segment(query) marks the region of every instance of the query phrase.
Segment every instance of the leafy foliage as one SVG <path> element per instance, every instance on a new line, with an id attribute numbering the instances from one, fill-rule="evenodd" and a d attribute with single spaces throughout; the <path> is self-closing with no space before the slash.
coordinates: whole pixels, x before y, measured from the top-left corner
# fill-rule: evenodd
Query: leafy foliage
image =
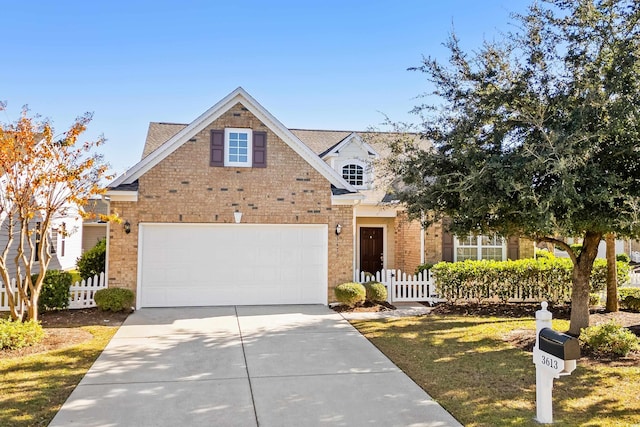
<path id="1" fill-rule="evenodd" d="M 536 249 L 535 252 L 536 259 L 546 259 L 551 260 L 556 258 L 554 254 L 551 252 L 545 249 Z"/>
<path id="2" fill-rule="evenodd" d="M 103 272 L 105 272 L 106 256 L 106 238 L 101 238 L 94 247 L 88 250 L 77 259 L 77 268 L 82 279 L 87 279 Z"/>
<path id="3" fill-rule="evenodd" d="M 623 303 L 626 308 L 633 311 L 640 312 L 640 297 L 636 297 L 632 295 L 628 295 L 623 299 Z"/>
<path id="4" fill-rule="evenodd" d="M 104 137 L 92 142 L 79 140 L 92 117 L 90 113 L 78 118 L 67 131 L 57 135 L 49 122 L 30 116 L 26 107 L 16 123 L 0 124 L 0 172 L 3 178 L 0 182 L 0 223 L 7 235 L 0 252 L 0 277 L 9 291 L 6 295 L 12 318 L 20 321 L 25 317 L 37 320 L 38 308 L 36 301 L 41 291 L 46 272 L 52 258 L 50 238 L 52 233 L 70 234 L 74 230 L 67 230 L 56 221 L 60 218 L 75 214 L 81 215 L 78 208 L 86 204 L 90 197 L 103 193 L 102 180 L 111 178 L 107 173 L 107 166 L 93 150 L 104 142 Z M 33 281 L 32 274 L 35 264 L 40 272 Z M 14 267 L 15 277 L 9 276 L 9 262 Z M 11 282 L 14 277 L 16 281 L 15 287 Z M 14 296 L 19 296 L 21 303 Z"/>
<path id="5" fill-rule="evenodd" d="M 435 265 L 432 263 L 424 263 L 417 266 L 414 274 L 418 275 L 424 271 L 428 271 L 427 272 Z"/>
<path id="6" fill-rule="evenodd" d="M 632 237 L 640 236 L 640 151 L 636 148 L 640 135 L 640 25 L 640 3 L 633 0 L 591 1 L 547 0 L 533 4 L 526 15 L 517 15 L 517 29 L 502 40 L 486 43 L 471 56 L 463 51 L 455 34 L 447 43 L 450 53 L 449 64 L 444 64 L 428 56 L 415 70 L 425 72 L 433 87 L 434 103 L 416 106 L 415 111 L 423 120 L 422 136 L 433 145 L 428 150 L 404 137 L 390 146 L 393 154 L 386 163 L 397 194 L 413 218 L 423 218 L 426 225 L 448 217 L 450 230 L 457 235 L 484 234 L 516 235 L 554 244 L 566 250 L 575 266 L 572 293 L 571 331 L 575 333 L 588 324 L 589 276 L 601 238 L 607 233 Z M 581 237 L 583 247 L 578 254 L 559 236 Z"/>
<path id="7" fill-rule="evenodd" d="M 135 294 L 131 290 L 123 288 L 107 288 L 96 291 L 94 295 L 94 300 L 99 309 L 103 311 L 108 311 L 117 312 L 130 309 L 133 306 Z"/>
<path id="8" fill-rule="evenodd" d="M 372 302 L 381 302 L 386 301 L 388 296 L 386 286 L 378 282 L 372 281 L 363 284 L 365 288 L 366 292 L 366 300 Z"/>
<path id="9" fill-rule="evenodd" d="M 600 294 L 596 293 L 590 293 L 589 296 L 589 305 L 593 307 L 594 306 L 598 306 L 599 304 L 600 306 L 601 300 Z"/>
<path id="10" fill-rule="evenodd" d="M 70 288 L 72 284 L 72 274 L 66 271 L 54 270 L 48 270 L 45 275 L 42 288 L 38 302 L 39 309 L 42 311 L 59 310 L 65 309 L 69 306 Z M 34 283 L 37 279 L 37 275 L 33 275 L 32 280 Z"/>
<path id="11" fill-rule="evenodd" d="M 605 355 L 626 356 L 630 352 L 634 350 L 640 349 L 640 340 L 629 330 L 612 320 L 612 321 L 583 329 L 579 338 L 583 345 L 592 351 L 598 353 Z"/>
<path id="12" fill-rule="evenodd" d="M 442 262 L 435 265 L 432 270 L 436 281 L 436 290 L 441 297 L 451 301 L 462 299 L 471 299 L 479 302 L 495 298 L 505 302 L 511 299 L 528 299 L 545 300 L 557 303 L 570 300 L 572 289 L 572 275 L 573 265 L 568 258 L 556 258 L 548 259 L 543 257 L 537 260 L 529 259 L 501 261 L 479 261 L 469 260 L 454 263 Z M 606 260 L 600 259 L 594 263 L 590 287 L 591 292 L 599 292 L 606 287 Z M 618 263 L 618 280 L 622 283 L 628 280 L 629 267 L 622 263 Z"/>
<path id="13" fill-rule="evenodd" d="M 25 322 L 15 321 L 8 319 L 0 319 L 0 349 L 17 349 L 33 345 L 41 341 L 44 336 L 44 332 L 39 322 L 31 320 Z"/>
<path id="14" fill-rule="evenodd" d="M 631 260 L 629 255 L 625 253 L 621 253 L 616 255 L 616 261 L 630 263 Z"/>
<path id="15" fill-rule="evenodd" d="M 620 287 L 622 288 L 618 288 L 618 293 L 621 300 L 623 300 L 628 296 L 633 296 L 637 298 L 640 298 L 640 288 L 636 287 Z"/>
<path id="16" fill-rule="evenodd" d="M 364 302 L 366 298 L 366 291 L 365 286 L 359 283 L 351 282 L 349 283 L 344 283 L 336 286 L 334 290 L 335 296 L 338 301 L 346 305 L 351 307 Z"/>

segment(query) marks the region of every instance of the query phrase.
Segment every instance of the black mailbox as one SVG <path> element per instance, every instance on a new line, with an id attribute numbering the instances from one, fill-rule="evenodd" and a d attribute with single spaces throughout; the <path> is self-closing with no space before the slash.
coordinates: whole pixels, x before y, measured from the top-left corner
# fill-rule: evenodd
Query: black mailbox
<path id="1" fill-rule="evenodd" d="M 558 332 L 550 328 L 543 328 L 539 334 L 539 349 L 563 360 L 575 360 L 580 358 L 580 351 L 579 340 L 576 338 L 566 334 Z"/>

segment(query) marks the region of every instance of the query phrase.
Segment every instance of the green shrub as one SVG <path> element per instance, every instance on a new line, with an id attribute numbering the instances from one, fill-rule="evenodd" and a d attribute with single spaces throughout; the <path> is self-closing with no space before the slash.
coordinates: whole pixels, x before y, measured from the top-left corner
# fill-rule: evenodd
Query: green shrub
<path id="1" fill-rule="evenodd" d="M 72 283 L 72 276 L 69 272 L 57 270 L 48 270 L 45 275 L 38 302 L 39 310 L 44 311 L 59 310 L 66 309 L 69 304 L 70 293 L 69 289 Z M 31 276 L 34 284 L 37 279 L 38 273 Z"/>
<path id="2" fill-rule="evenodd" d="M 570 247 L 572 249 L 576 256 L 579 256 L 582 250 L 583 246 L 582 244 L 571 244 Z"/>
<path id="3" fill-rule="evenodd" d="M 629 255 L 625 253 L 621 253 L 616 255 L 616 261 L 621 262 L 630 263 L 631 260 Z"/>
<path id="4" fill-rule="evenodd" d="M 633 311 L 640 312 L 640 297 L 636 297 L 632 295 L 628 295 L 622 300 L 624 307 L 628 309 Z"/>
<path id="5" fill-rule="evenodd" d="M 346 305 L 351 307 L 361 303 L 365 301 L 366 297 L 366 289 L 362 284 L 358 283 L 350 282 L 352 283 L 344 283 L 339 285 L 335 287 L 334 292 L 337 300 L 342 303 Z"/>
<path id="6" fill-rule="evenodd" d="M 546 249 L 536 249 L 535 251 L 535 255 L 536 259 L 543 259 L 541 258 L 548 259 L 554 259 L 556 258 L 554 254 L 548 250 Z"/>
<path id="7" fill-rule="evenodd" d="M 41 341 L 44 336 L 44 332 L 40 323 L 32 320 L 25 322 L 16 322 L 9 319 L 0 319 L 0 349 L 17 349 L 33 345 Z"/>
<path id="8" fill-rule="evenodd" d="M 91 249 L 87 251 L 80 257 L 76 261 L 78 270 L 82 279 L 87 279 L 105 271 L 106 253 L 106 238 L 103 238 Z"/>
<path id="9" fill-rule="evenodd" d="M 596 293 L 590 293 L 589 296 L 589 305 L 592 306 L 599 306 L 601 301 L 600 294 Z"/>
<path id="10" fill-rule="evenodd" d="M 640 301 L 640 288 L 636 287 L 622 287 L 618 289 L 618 294 L 620 303 L 622 308 L 628 309 L 636 311 L 640 311 L 640 308 L 636 308 L 638 303 L 635 301 Z"/>
<path id="11" fill-rule="evenodd" d="M 134 294 L 131 290 L 123 288 L 107 288 L 96 291 L 94 295 L 94 300 L 97 306 L 103 311 L 108 311 L 117 312 L 130 309 L 133 305 L 134 301 Z"/>
<path id="12" fill-rule="evenodd" d="M 640 340 L 630 331 L 612 320 L 612 321 L 598 325 L 588 327 L 582 330 L 579 338 L 585 347 L 596 353 L 604 355 L 626 356 L 630 352 L 640 348 Z"/>
<path id="13" fill-rule="evenodd" d="M 381 283 L 372 281 L 370 282 L 364 283 L 366 294 L 366 300 L 372 302 L 382 302 L 387 300 L 387 290 L 385 285 Z"/>
<path id="14" fill-rule="evenodd" d="M 618 293 L 620 300 L 624 300 L 627 296 L 633 296 L 639 298 L 640 298 L 640 287 L 619 287 L 618 289 Z"/>
<path id="15" fill-rule="evenodd" d="M 497 298 L 505 302 L 510 299 L 526 299 L 545 300 L 556 303 L 570 300 L 571 296 L 573 263 L 567 258 L 543 258 L 537 260 L 531 259 L 496 261 L 485 260 L 479 261 L 469 260 L 454 263 L 442 262 L 435 265 L 431 271 L 435 275 L 436 290 L 440 297 L 453 301 L 460 299 L 483 301 L 489 299 Z M 596 293 L 606 288 L 606 259 L 595 260 L 590 283 L 590 292 Z M 629 265 L 624 263 L 617 263 L 618 283 L 623 284 L 629 280 Z"/>
<path id="16" fill-rule="evenodd" d="M 417 275 L 426 270 L 427 271 L 431 270 L 431 268 L 435 265 L 431 263 L 424 263 L 417 266 L 414 274 L 416 274 Z"/>
<path id="17" fill-rule="evenodd" d="M 606 289 L 607 265 L 606 259 L 595 259 L 593 267 L 591 279 L 591 292 L 598 292 Z M 616 264 L 617 280 L 618 286 L 623 286 L 629 282 L 630 278 L 629 274 L 630 268 L 628 263 L 622 262 L 617 262 Z"/>

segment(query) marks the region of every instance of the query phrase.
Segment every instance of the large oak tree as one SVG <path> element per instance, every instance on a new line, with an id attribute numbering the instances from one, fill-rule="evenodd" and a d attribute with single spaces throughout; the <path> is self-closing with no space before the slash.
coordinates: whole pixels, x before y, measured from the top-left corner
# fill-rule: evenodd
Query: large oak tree
<path id="1" fill-rule="evenodd" d="M 395 155 L 388 164 L 393 174 L 403 182 L 399 195 L 414 218 L 426 214 L 426 224 L 447 217 L 451 220 L 450 229 L 459 235 L 497 233 L 504 236 L 517 235 L 551 243 L 567 251 L 574 265 L 570 333 L 577 334 L 589 324 L 589 280 L 599 243 L 608 232 L 623 237 L 638 237 L 640 229 L 640 3 L 632 0 L 555 0 L 532 5 L 526 14 L 514 16 L 515 30 L 496 42 L 485 42 L 477 52 L 463 52 L 455 35 L 446 42 L 451 55 L 447 64 L 427 56 L 416 70 L 426 73 L 434 89 L 425 103 L 414 110 L 423 118 L 423 137 L 432 142 L 432 149 L 423 149 L 409 141 L 393 144 Z M 579 253 L 574 253 L 565 237 L 581 237 L 583 246 Z"/>
<path id="2" fill-rule="evenodd" d="M 14 320 L 38 319 L 38 301 L 45 274 L 52 258 L 50 237 L 57 220 L 73 213 L 82 214 L 81 209 L 91 197 L 103 192 L 102 180 L 111 178 L 107 174 L 107 167 L 93 150 L 105 139 L 84 142 L 79 139 L 91 119 L 90 113 L 78 118 L 69 129 L 60 135 L 56 135 L 50 123 L 30 116 L 25 108 L 17 122 L 0 125 L 0 225 L 7 238 L 6 243 L 0 249 L 0 277 L 5 286 L 11 315 Z M 10 264 L 17 273 L 14 278 L 9 273 Z M 66 233 L 70 231 L 62 229 L 56 232 Z M 5 106 L 0 103 L 0 111 Z"/>

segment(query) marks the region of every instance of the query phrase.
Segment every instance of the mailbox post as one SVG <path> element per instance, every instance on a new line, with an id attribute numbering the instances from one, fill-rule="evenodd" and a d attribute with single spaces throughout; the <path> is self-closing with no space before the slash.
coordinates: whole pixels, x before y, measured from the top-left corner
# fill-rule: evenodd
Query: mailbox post
<path id="1" fill-rule="evenodd" d="M 542 309 L 536 312 L 536 343 L 533 350 L 533 361 L 536 367 L 536 407 L 537 411 L 536 418 L 539 423 L 553 423 L 552 406 L 552 399 L 553 379 L 565 375 L 569 375 L 576 369 L 576 361 L 580 356 L 579 341 L 575 338 L 553 330 L 551 322 L 552 314 L 547 310 L 548 302 L 541 302 Z"/>

